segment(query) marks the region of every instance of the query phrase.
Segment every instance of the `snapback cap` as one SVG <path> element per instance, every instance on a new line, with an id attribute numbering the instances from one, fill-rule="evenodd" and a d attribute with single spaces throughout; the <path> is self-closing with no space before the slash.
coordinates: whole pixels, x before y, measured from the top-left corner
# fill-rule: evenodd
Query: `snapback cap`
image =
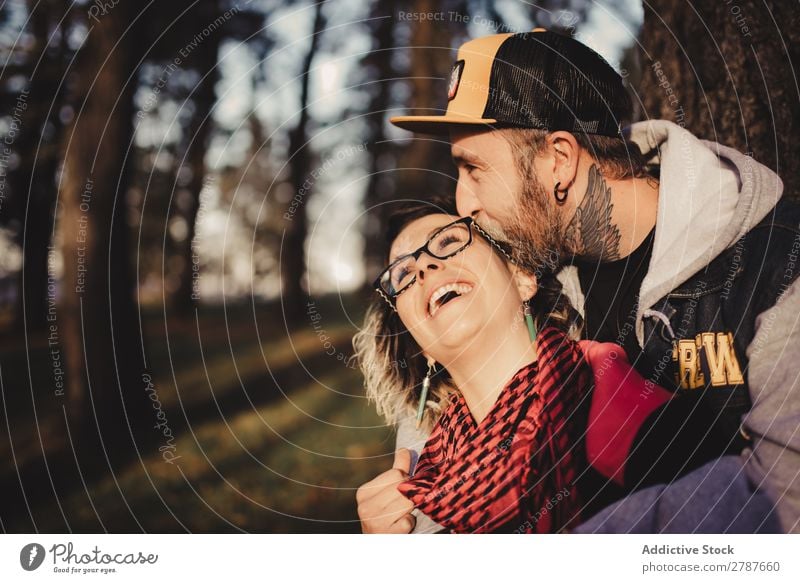
<path id="1" fill-rule="evenodd" d="M 396 126 L 420 133 L 435 134 L 445 133 L 455 126 L 474 125 L 507 126 L 570 131 L 619 137 L 622 119 L 629 118 L 632 107 L 630 98 L 623 85 L 621 76 L 598 53 L 571 37 L 537 27 L 531 32 L 490 35 L 466 42 L 460 47 L 449 78 L 447 110 L 444 115 L 410 116 L 396 116 L 389 119 Z"/>

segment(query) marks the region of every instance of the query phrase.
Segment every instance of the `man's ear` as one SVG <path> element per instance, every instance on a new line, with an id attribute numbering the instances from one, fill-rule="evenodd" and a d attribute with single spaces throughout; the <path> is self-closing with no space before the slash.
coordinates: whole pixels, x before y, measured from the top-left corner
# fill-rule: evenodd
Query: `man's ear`
<path id="1" fill-rule="evenodd" d="M 511 265 L 510 269 L 521 300 L 523 301 L 527 301 L 534 297 L 538 289 L 538 282 L 536 276 L 528 272 L 523 270 L 517 266 Z"/>
<path id="2" fill-rule="evenodd" d="M 570 187 L 575 180 L 577 173 L 580 154 L 580 148 L 575 137 L 572 133 L 565 131 L 556 131 L 547 135 L 546 139 L 551 156 L 552 164 L 553 184 L 560 183 L 559 190 L 564 190 Z"/>

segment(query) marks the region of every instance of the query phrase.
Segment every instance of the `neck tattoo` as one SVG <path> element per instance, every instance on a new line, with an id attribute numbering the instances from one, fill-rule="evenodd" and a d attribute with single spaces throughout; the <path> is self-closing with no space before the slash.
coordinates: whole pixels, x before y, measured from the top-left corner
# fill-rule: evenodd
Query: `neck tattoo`
<path id="1" fill-rule="evenodd" d="M 573 247 L 572 252 L 581 259 L 592 259 L 604 262 L 613 261 L 620 258 L 619 244 L 621 236 L 618 228 L 612 221 L 612 215 L 613 205 L 611 201 L 611 192 L 596 165 L 592 165 L 589 170 L 587 187 L 585 195 L 565 230 L 565 242 Z"/>

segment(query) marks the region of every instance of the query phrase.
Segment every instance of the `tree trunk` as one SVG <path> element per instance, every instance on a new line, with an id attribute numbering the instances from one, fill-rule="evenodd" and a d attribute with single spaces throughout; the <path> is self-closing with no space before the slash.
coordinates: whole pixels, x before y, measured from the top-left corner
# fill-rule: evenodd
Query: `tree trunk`
<path id="1" fill-rule="evenodd" d="M 91 445 L 99 442 L 112 463 L 132 454 L 130 439 L 153 435 L 156 420 L 145 389 L 144 349 L 137 321 L 129 259 L 127 211 L 125 197 L 128 180 L 128 154 L 132 144 L 133 90 L 135 86 L 136 48 L 135 31 L 125 29 L 133 20 L 130 2 L 121 2 L 95 22 L 90 20 L 88 38 L 80 51 L 76 84 L 78 106 L 75 120 L 66 135 L 61 199 L 63 206 L 59 221 L 62 232 L 64 269 L 63 296 L 59 317 L 64 322 L 61 343 L 67 366 L 66 405 L 72 436 L 78 435 L 85 447 L 75 448 L 81 453 L 98 453 Z"/>
<path id="2" fill-rule="evenodd" d="M 211 113 L 216 99 L 215 87 L 219 77 L 217 62 L 220 37 L 216 32 L 207 38 L 193 53 L 187 63 L 197 71 L 202 78 L 192 95 L 194 106 L 194 112 L 188 127 L 187 151 L 185 157 L 191 171 L 191 177 L 188 188 L 192 196 L 184 209 L 173 204 L 171 211 L 181 216 L 186 223 L 187 229 L 186 238 L 178 244 L 183 261 L 177 275 L 179 282 L 177 289 L 172 295 L 171 301 L 177 315 L 184 316 L 192 312 L 196 304 L 197 295 L 195 270 L 198 269 L 193 244 L 196 231 L 196 220 L 200 202 L 200 196 L 205 182 L 206 174 L 205 157 L 213 124 Z M 201 7 L 197 11 L 199 23 L 212 22 L 222 14 L 217 0 Z"/>
<path id="3" fill-rule="evenodd" d="M 307 205 L 313 190 L 313 185 L 310 179 L 311 155 L 307 142 L 307 133 L 310 72 L 321 34 L 325 27 L 325 20 L 322 10 L 325 3 L 324 0 L 316 5 L 313 31 L 310 47 L 306 56 L 300 79 L 301 83 L 299 121 L 290 134 L 289 150 L 290 178 L 294 194 L 293 200 L 299 202 L 285 214 L 285 235 L 282 242 L 281 268 L 283 307 L 286 319 L 290 326 L 302 321 L 304 316 L 307 293 L 303 285 L 306 269 L 305 242 L 308 230 Z"/>
<path id="4" fill-rule="evenodd" d="M 60 114 L 63 97 L 59 86 L 69 62 L 69 50 L 67 44 L 67 34 L 62 34 L 58 47 L 49 47 L 51 27 L 64 17 L 59 25 L 62 31 L 68 30 L 70 25 L 66 6 L 58 3 L 37 10 L 34 2 L 28 2 L 35 47 L 31 52 L 28 66 L 31 72 L 25 113 L 22 119 L 21 134 L 16 146 L 21 164 L 13 175 L 15 197 L 20 203 L 20 222 L 23 226 L 20 241 L 23 259 L 14 327 L 17 331 L 40 332 L 46 329 L 47 322 L 48 268 L 48 250 L 52 237 L 56 174 L 59 162 L 56 144 L 63 132 Z"/>
<path id="5" fill-rule="evenodd" d="M 688 3 L 684 1 L 653 0 L 645 3 L 644 25 L 641 33 L 643 78 L 641 88 L 645 117 L 669 119 L 685 127 L 701 138 L 713 140 L 751 154 L 755 159 L 776 171 L 784 181 L 786 194 L 797 197 L 800 162 L 800 144 L 795 138 L 800 127 L 800 97 L 796 80 L 800 35 L 800 14 L 796 3 L 771 0 L 748 0 Z"/>
<path id="6" fill-rule="evenodd" d="M 410 110 L 417 115 L 443 115 L 447 106 L 447 82 L 457 52 L 451 48 L 456 29 L 465 30 L 464 23 L 449 22 L 445 25 L 429 20 L 411 24 L 410 78 L 412 92 Z M 451 160 L 448 135 L 428 135 L 416 134 L 400 157 L 399 165 L 402 170 L 397 174 L 399 198 L 427 198 L 434 194 L 455 193 L 455 169 Z M 418 13 L 435 12 L 444 8 L 432 0 L 414 0 L 413 10 Z M 463 15 L 467 15 L 466 4 L 456 3 L 448 8 Z"/>
<path id="7" fill-rule="evenodd" d="M 388 110 L 391 106 L 391 94 L 392 80 L 399 75 L 392 63 L 395 45 L 395 15 L 398 9 L 398 0 L 391 0 L 384 3 L 376 3 L 372 15 L 371 35 L 375 43 L 374 49 L 367 54 L 363 62 L 365 69 L 374 73 L 366 82 L 375 82 L 367 111 L 368 135 L 367 140 L 371 159 L 369 171 L 369 181 L 366 189 L 364 204 L 366 212 L 364 230 L 364 257 L 368 276 L 377 273 L 384 262 L 387 251 L 384 233 L 386 214 L 385 203 L 393 198 L 395 181 L 390 170 L 393 145 L 387 141 L 384 129 Z M 371 288 L 372 278 L 368 277 L 366 282 L 367 288 Z"/>

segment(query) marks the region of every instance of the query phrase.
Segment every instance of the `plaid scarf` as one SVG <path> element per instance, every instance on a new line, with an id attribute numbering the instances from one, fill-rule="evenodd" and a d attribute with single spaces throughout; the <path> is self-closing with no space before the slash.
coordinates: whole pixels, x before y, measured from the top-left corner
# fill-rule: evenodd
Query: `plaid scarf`
<path id="1" fill-rule="evenodd" d="M 504 388 L 486 418 L 477 426 L 462 395 L 454 394 L 447 409 L 443 412 L 421 454 L 413 476 L 398 486 L 399 491 L 436 522 L 456 533 L 508 532 L 541 533 L 559 532 L 580 522 L 581 503 L 575 481 L 587 466 L 584 441 L 593 376 L 578 346 L 556 328 L 544 328 L 538 336 L 538 360 L 520 369 Z"/>

